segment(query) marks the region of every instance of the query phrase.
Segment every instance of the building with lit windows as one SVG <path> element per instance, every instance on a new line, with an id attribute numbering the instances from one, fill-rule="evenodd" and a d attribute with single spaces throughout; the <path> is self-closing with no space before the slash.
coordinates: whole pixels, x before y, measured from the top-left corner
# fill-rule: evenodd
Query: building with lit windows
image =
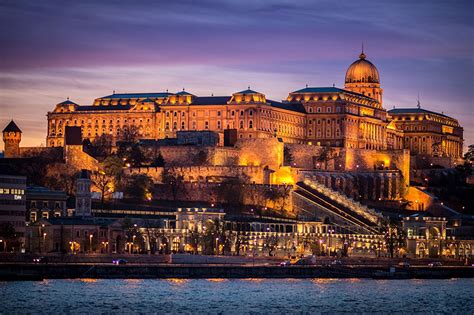
<path id="1" fill-rule="evenodd" d="M 229 96 L 197 96 L 185 91 L 177 92 L 113 94 L 95 99 L 92 105 L 83 106 L 68 100 L 58 104 L 53 111 L 48 113 L 48 124 L 47 147 L 64 146 L 64 135 L 66 126 L 80 126 L 82 130 L 82 138 L 91 140 L 103 134 L 110 134 L 114 141 L 119 140 L 125 126 L 136 126 L 141 139 L 154 139 L 175 138 L 178 131 L 210 130 L 219 133 L 222 145 L 225 129 L 237 129 L 238 138 L 262 138 L 277 137 L 288 143 L 301 143 L 348 148 L 369 149 L 402 149 L 402 135 L 391 127 L 386 111 L 382 106 L 382 92 L 378 70 L 366 57 L 363 51 L 357 60 L 347 70 L 344 89 L 333 87 L 309 87 L 289 93 L 287 99 L 280 102 L 268 99 L 264 94 L 250 89 L 234 93 Z"/>
<path id="2" fill-rule="evenodd" d="M 462 157 L 463 145 L 463 129 L 460 125 L 457 120 L 446 115 L 430 111 L 422 108 L 419 106 L 416 108 L 397 108 L 387 111 L 392 118 L 396 128 L 403 131 L 404 139 L 404 148 L 409 149 L 412 155 L 418 155 L 422 157 L 439 158 L 443 158 L 452 164 L 459 161 Z"/>

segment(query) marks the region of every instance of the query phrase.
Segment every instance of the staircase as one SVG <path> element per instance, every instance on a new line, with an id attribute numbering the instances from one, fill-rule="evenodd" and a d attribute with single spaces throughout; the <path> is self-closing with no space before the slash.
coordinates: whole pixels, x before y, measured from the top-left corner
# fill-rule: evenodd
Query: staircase
<path id="1" fill-rule="evenodd" d="M 338 217 L 351 224 L 362 228 L 371 234 L 379 234 L 378 229 L 379 226 L 383 217 L 379 214 L 360 203 L 317 182 L 309 180 L 305 180 L 296 184 L 295 194 L 315 205 L 319 208 L 329 212 Z"/>

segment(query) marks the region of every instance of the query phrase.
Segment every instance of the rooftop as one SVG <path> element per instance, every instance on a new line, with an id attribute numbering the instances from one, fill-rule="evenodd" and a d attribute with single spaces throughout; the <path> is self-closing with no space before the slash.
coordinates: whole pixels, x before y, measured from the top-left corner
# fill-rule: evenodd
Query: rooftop
<path id="1" fill-rule="evenodd" d="M 454 119 L 446 115 L 439 113 L 431 111 L 421 108 L 395 108 L 387 111 L 390 114 L 423 114 L 421 113 L 433 114 L 441 116 L 452 119 Z"/>
<path id="2" fill-rule="evenodd" d="M 22 132 L 18 126 L 17 126 L 13 120 L 11 120 L 9 124 L 4 128 L 3 132 L 20 132 L 20 133 Z"/>
<path id="3" fill-rule="evenodd" d="M 165 98 L 169 96 L 169 95 L 173 95 L 173 93 L 163 92 L 158 92 L 156 93 L 127 93 L 117 94 L 115 93 L 111 95 L 100 97 L 100 99 L 119 99 L 138 98 Z"/>

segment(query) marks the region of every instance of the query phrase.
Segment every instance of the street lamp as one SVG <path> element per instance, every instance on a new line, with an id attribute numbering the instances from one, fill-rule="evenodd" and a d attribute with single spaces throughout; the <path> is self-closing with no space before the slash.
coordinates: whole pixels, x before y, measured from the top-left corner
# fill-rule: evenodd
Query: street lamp
<path id="1" fill-rule="evenodd" d="M 328 239 L 328 254 L 330 257 L 331 251 L 331 233 L 332 233 L 336 232 L 332 229 L 331 229 L 329 230 L 328 231 L 329 234 Z"/>
<path id="2" fill-rule="evenodd" d="M 5 241 L 0 239 L 0 243 L 2 243 L 4 247 L 3 246 L 3 251 L 6 252 L 7 251 L 6 247 L 7 245 L 6 240 Z"/>
<path id="3" fill-rule="evenodd" d="M 218 244 L 219 238 L 216 238 L 216 255 L 220 254 L 219 253 L 219 249 Z"/>
<path id="4" fill-rule="evenodd" d="M 92 252 L 92 242 L 93 234 L 90 234 L 89 237 L 90 249 L 91 254 Z"/>
<path id="5" fill-rule="evenodd" d="M 133 235 L 132 240 L 132 245 L 134 248 L 134 246 L 136 235 Z"/>

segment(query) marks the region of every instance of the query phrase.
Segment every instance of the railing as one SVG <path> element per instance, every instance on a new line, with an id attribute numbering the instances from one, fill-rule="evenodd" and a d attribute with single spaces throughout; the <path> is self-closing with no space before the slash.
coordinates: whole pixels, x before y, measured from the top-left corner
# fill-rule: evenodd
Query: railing
<path id="1" fill-rule="evenodd" d="M 361 203 L 350 198 L 315 181 L 311 181 L 306 179 L 303 183 L 306 185 L 326 196 L 331 199 L 346 207 L 368 220 L 376 224 L 378 224 L 383 217 L 382 215 L 374 211 Z"/>

